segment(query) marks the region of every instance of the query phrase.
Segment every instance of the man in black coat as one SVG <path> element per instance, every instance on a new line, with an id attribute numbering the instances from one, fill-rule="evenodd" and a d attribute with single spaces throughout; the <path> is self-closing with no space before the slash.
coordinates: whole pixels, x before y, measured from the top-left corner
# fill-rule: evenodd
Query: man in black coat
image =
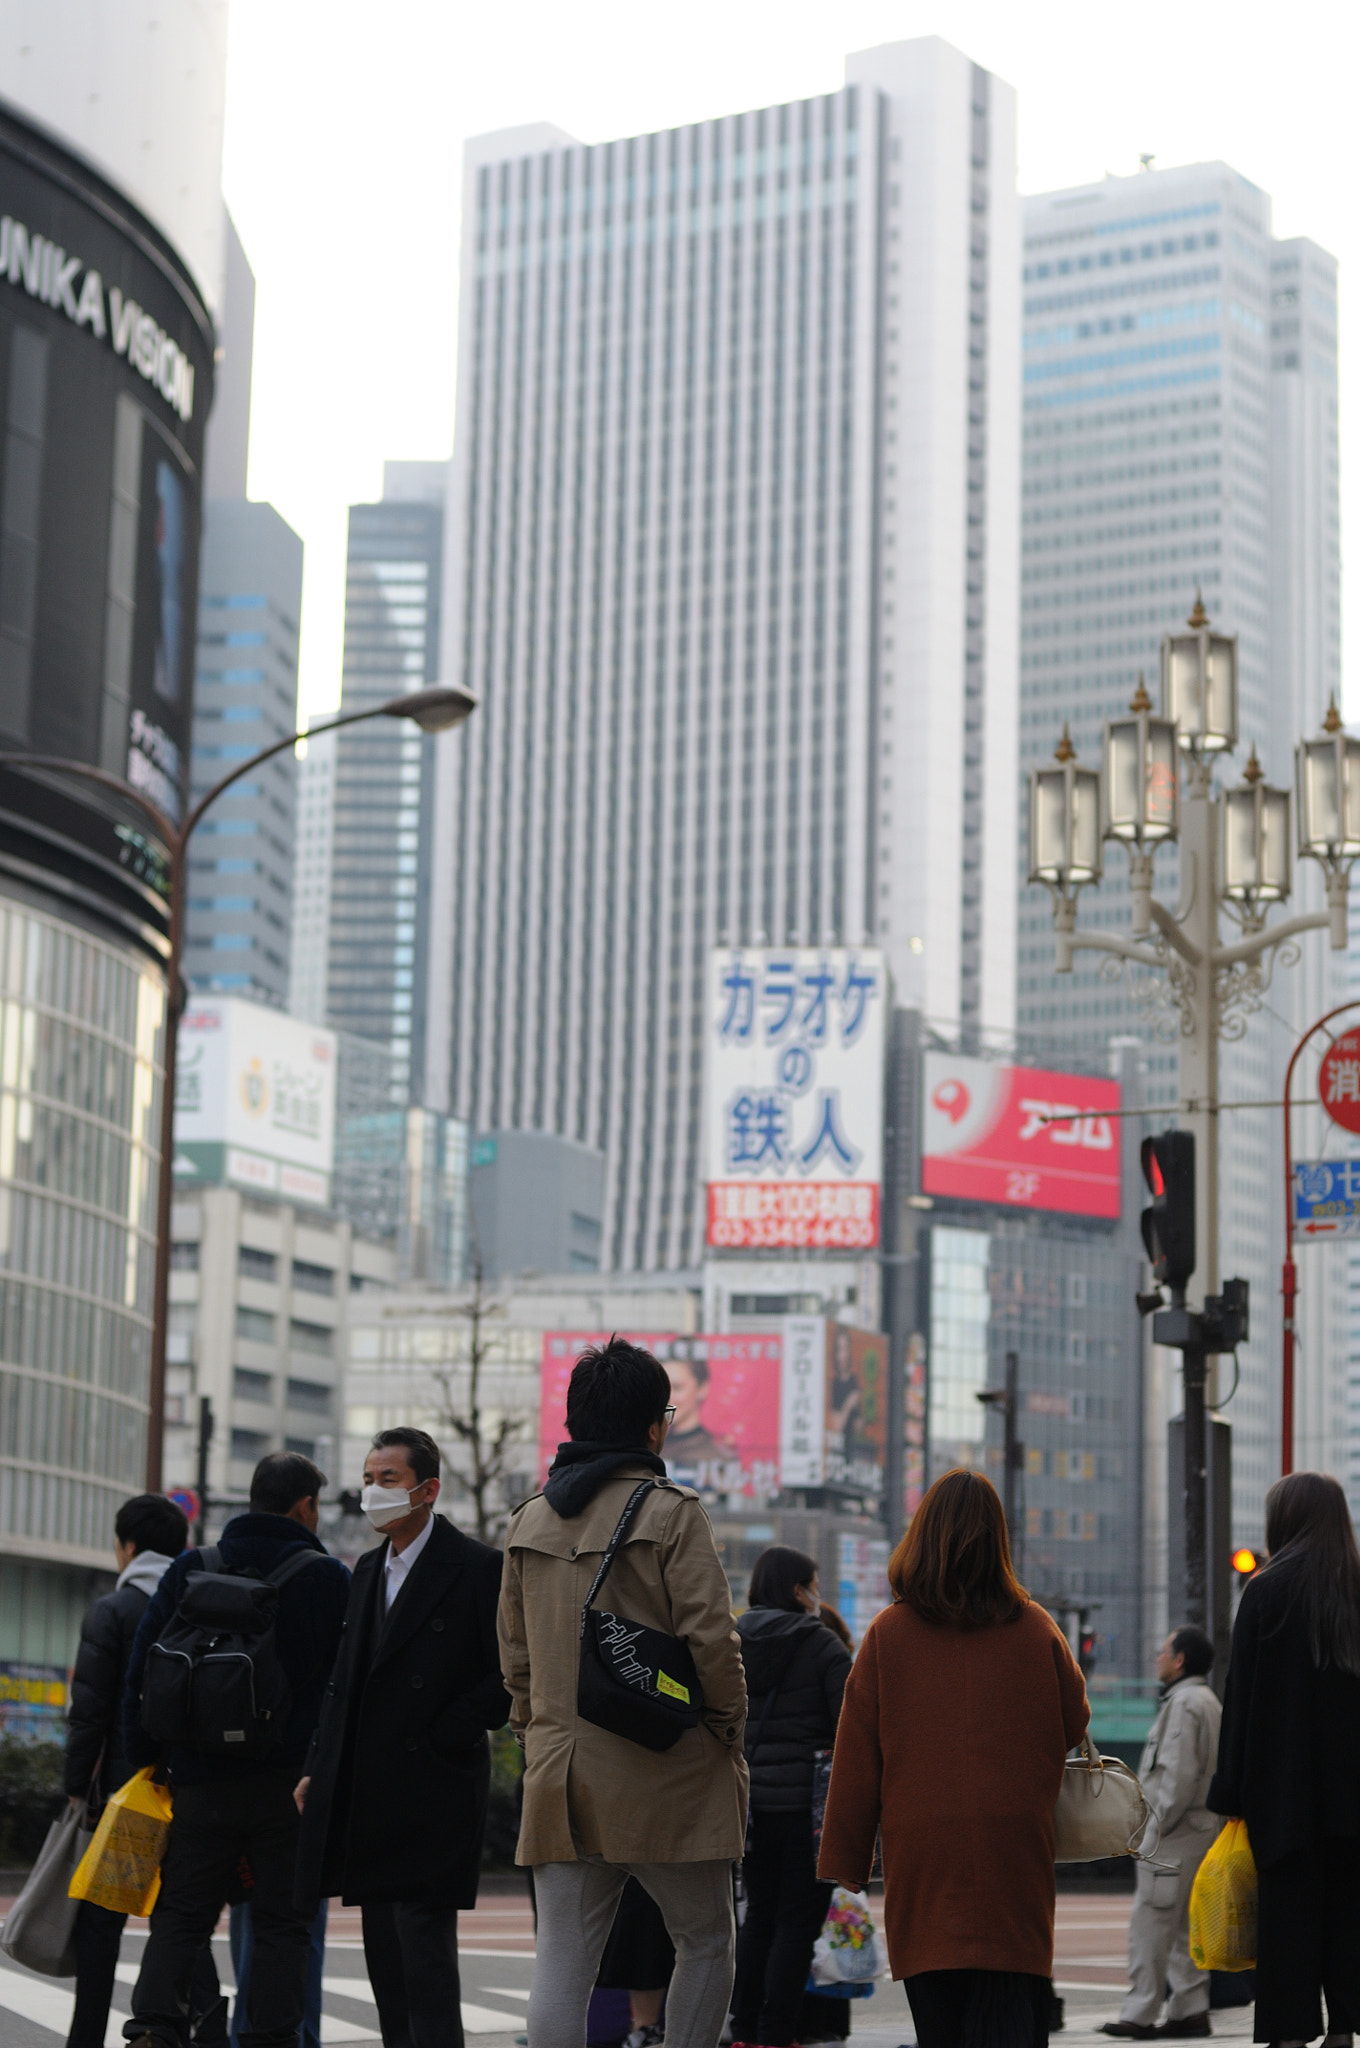
<path id="1" fill-rule="evenodd" d="M 266 1577 L 307 1550 L 314 1558 L 279 1587 L 274 1647 L 289 1688 L 289 1710 L 277 1748 L 266 1756 L 234 1756 L 171 1743 L 162 1757 L 140 1723 L 142 1681 L 149 1653 L 173 1619 L 190 1571 L 204 1569 L 202 1552 L 189 1550 L 166 1574 L 139 1628 L 129 1666 L 124 1707 L 124 1746 L 132 1768 L 159 1761 L 167 1767 L 175 1806 L 161 1871 L 162 1882 L 124 2036 L 138 2048 L 185 2048 L 189 1986 L 196 1960 L 247 1865 L 254 1940 L 247 2015 L 238 2027 L 242 2048 L 297 2048 L 313 1914 L 298 1911 L 293 1899 L 299 1822 L 291 1791 L 317 1724 L 323 1693 L 340 1642 L 350 1576 L 316 1536 L 324 1474 L 298 1453 L 277 1453 L 260 1460 L 252 1479 L 249 1512 L 228 1522 L 217 1547 L 225 1568 Z"/>
<path id="2" fill-rule="evenodd" d="M 133 1774 L 123 1750 L 122 1709 L 125 1680 L 138 1627 L 162 1578 L 187 1544 L 189 1529 L 184 1511 L 162 1494 L 142 1494 L 123 1503 L 114 1520 L 114 1551 L 119 1575 L 113 1591 L 97 1599 L 84 1616 L 71 1684 L 64 1763 L 64 1787 L 73 1805 L 97 1808 Z M 75 2003 L 67 2048 L 103 2048 L 125 1916 L 83 1900 L 77 1913 Z M 200 2033 L 200 2039 L 225 2039 L 222 2006 L 210 1952 L 205 1952 L 193 1999 L 196 2013 L 216 2008 L 216 2026 Z"/>
<path id="3" fill-rule="evenodd" d="M 335 1892 L 362 1906 L 365 1955 L 385 2048 L 462 2048 L 456 1913 L 475 1904 L 489 1789 L 489 1730 L 505 1725 L 511 1705 L 500 1676 L 496 1626 L 501 1556 L 432 1513 L 440 1489 L 438 1447 L 421 1429 L 401 1428 L 380 1432 L 365 1463 L 362 1506 L 387 1541 L 357 1560 L 344 1635 L 298 1800 L 303 1816 L 297 1899 L 304 1913 Z"/>

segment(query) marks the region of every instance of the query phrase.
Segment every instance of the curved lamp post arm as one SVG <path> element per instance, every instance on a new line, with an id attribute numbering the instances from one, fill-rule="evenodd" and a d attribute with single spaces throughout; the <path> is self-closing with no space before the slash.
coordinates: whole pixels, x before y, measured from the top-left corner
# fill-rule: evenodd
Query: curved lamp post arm
<path id="1" fill-rule="evenodd" d="M 1210 963 L 1215 967 L 1222 967 L 1259 958 L 1262 954 L 1287 940 L 1308 930 L 1328 928 L 1331 922 L 1330 911 L 1304 914 L 1264 928 L 1259 932 L 1230 946 L 1215 948 Z"/>

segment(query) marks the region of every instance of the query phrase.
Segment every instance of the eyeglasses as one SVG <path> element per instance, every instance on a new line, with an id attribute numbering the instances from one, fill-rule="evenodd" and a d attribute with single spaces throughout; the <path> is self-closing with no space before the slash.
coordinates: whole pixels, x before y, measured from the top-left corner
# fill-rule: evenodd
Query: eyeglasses
<path id="1" fill-rule="evenodd" d="M 675 1405 L 668 1405 L 663 1411 L 663 1419 L 668 1425 L 674 1422 L 677 1411 Z"/>

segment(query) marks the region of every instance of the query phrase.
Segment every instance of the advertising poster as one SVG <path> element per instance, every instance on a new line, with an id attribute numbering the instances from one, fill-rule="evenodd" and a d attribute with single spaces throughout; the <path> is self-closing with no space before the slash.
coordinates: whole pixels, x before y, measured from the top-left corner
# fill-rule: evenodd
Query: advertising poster
<path id="1" fill-rule="evenodd" d="M 780 1486 L 780 1389 L 782 1342 L 778 1333 L 687 1336 L 640 1332 L 624 1334 L 659 1357 L 670 1375 L 676 1415 L 664 1451 L 669 1476 L 707 1495 L 738 1497 L 749 1504 L 766 1501 Z M 573 1367 L 584 1349 L 607 1342 L 610 1332 L 548 1332 L 543 1339 L 539 1457 L 540 1478 L 545 1475 L 560 1442 L 566 1439 L 566 1391 Z"/>
<path id="2" fill-rule="evenodd" d="M 238 998 L 193 1000 L 181 1021 L 176 1075 L 175 1174 L 181 1184 L 196 1177 L 228 1181 L 292 1199 L 322 1204 L 327 1202 L 334 1150 L 336 1055 L 335 1034 Z"/>
<path id="3" fill-rule="evenodd" d="M 706 1039 L 706 1148 L 708 1191 L 708 1245 L 723 1249 L 800 1247 L 868 1250 L 879 1243 L 886 982 L 883 955 L 874 949 L 718 949 L 712 959 Z"/>
<path id="4" fill-rule="evenodd" d="M 1116 1080 L 1007 1065 L 931 1051 L 924 1057 L 922 1191 L 926 1194 L 1109 1219 L 1119 1217 L 1121 1196 L 1120 1089 Z"/>
<path id="5" fill-rule="evenodd" d="M 827 1325 L 828 1360 L 822 1484 L 873 1501 L 881 1500 L 886 1446 L 886 1415 L 889 1341 L 885 1333 L 872 1332 L 834 1322 Z"/>

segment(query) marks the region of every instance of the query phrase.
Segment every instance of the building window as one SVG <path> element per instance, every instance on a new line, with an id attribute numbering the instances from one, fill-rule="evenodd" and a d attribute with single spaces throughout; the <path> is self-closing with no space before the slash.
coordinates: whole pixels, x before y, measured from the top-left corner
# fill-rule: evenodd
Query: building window
<path id="1" fill-rule="evenodd" d="M 293 1319 L 289 1326 L 289 1348 L 326 1357 L 332 1356 L 334 1332 L 330 1327 Z"/>
<path id="2" fill-rule="evenodd" d="M 330 1414 L 332 1391 L 328 1385 L 290 1377 L 287 1382 L 287 1401 L 290 1408 L 325 1414 Z"/>
<path id="3" fill-rule="evenodd" d="M 989 1274 L 990 1234 L 938 1225 L 931 1233 L 931 1286 L 929 1374 L 930 1436 L 932 1444 L 964 1447 L 984 1442 L 986 1410 L 975 1396 L 988 1384 Z"/>
<path id="4" fill-rule="evenodd" d="M 236 1398 L 266 1405 L 273 1405 L 273 1380 L 269 1374 L 237 1367 L 233 1375 L 233 1391 Z"/>
<path id="5" fill-rule="evenodd" d="M 303 1291 L 325 1296 L 333 1296 L 335 1289 L 335 1275 L 333 1269 L 319 1265 L 295 1259 L 292 1264 L 292 1284 L 295 1291 Z"/>
<path id="6" fill-rule="evenodd" d="M 237 1337 L 253 1342 L 272 1345 L 275 1341 L 275 1319 L 272 1314 L 238 1305 L 235 1312 L 235 1330 Z"/>
<path id="7" fill-rule="evenodd" d="M 231 1455 L 233 1459 L 255 1464 L 270 1449 L 270 1439 L 266 1433 L 235 1428 L 231 1431 Z"/>
<path id="8" fill-rule="evenodd" d="M 171 1270 L 195 1272 L 199 1271 L 199 1244 L 195 1241 L 174 1242 L 171 1247 Z"/>
<path id="9" fill-rule="evenodd" d="M 242 1277 L 273 1283 L 277 1277 L 277 1258 L 274 1253 L 243 1244 L 238 1249 L 238 1271 Z"/>

